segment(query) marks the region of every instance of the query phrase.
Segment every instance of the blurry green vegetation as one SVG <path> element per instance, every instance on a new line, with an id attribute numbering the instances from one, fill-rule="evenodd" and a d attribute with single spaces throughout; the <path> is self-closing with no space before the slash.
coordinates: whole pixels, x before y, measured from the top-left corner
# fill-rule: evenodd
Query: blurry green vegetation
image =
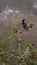
<path id="1" fill-rule="evenodd" d="M 10 36 L 10 37 L 0 37 L 0 61 L 2 63 L 2 65 L 17 65 L 18 64 L 18 65 L 37 65 L 37 49 L 34 49 L 34 45 L 30 43 L 28 43 L 29 42 L 25 43 L 25 41 L 21 39 L 19 39 L 17 34 L 18 33 L 17 26 L 14 27 L 13 29 L 13 32 L 14 33 L 13 36 Z M 19 46 L 18 47 L 19 43 L 22 45 L 24 44 L 26 48 L 28 47 L 29 49 L 28 49 L 28 53 L 27 56 L 25 55 L 23 57 L 21 57 L 22 54 L 24 54 L 25 50 L 21 48 L 21 49 L 19 50 Z M 17 56 L 19 57 L 19 51 L 20 51 L 20 58 L 18 59 L 16 58 Z M 13 46 L 13 48 L 10 47 L 10 45 Z M 21 34 L 20 30 L 19 32 Z M 13 54 L 13 56 L 10 55 Z M 15 57 L 16 54 L 16 57 Z M 11 44 L 9 45 L 9 44 Z M 27 31 L 27 30 L 26 30 Z M 35 60 L 36 60 L 36 61 Z"/>
<path id="2" fill-rule="evenodd" d="M 18 60 L 16 58 L 12 56 L 11 58 L 10 56 L 9 53 L 13 53 L 14 52 L 14 54 L 16 54 L 18 56 L 19 55 L 19 50 L 17 49 L 17 44 L 19 44 L 19 43 L 17 43 L 18 37 L 15 35 L 13 37 L 9 39 L 9 38 L 0 38 L 0 61 L 2 63 L 4 62 L 5 63 L 5 65 L 8 64 L 9 65 L 9 61 L 11 65 L 16 63 L 16 64 L 20 64 L 17 62 Z M 37 65 L 37 62 L 33 62 L 33 61 L 31 61 L 32 59 L 34 60 L 35 59 L 37 58 L 37 49 L 33 49 L 33 45 L 27 42 L 27 43 L 25 43 L 25 45 L 26 47 L 29 47 L 29 52 L 31 52 L 29 53 L 30 55 L 25 58 L 24 58 L 26 61 L 25 61 L 26 62 L 25 64 L 23 64 L 23 62 L 21 63 L 21 65 L 26 65 L 26 63 L 29 65 Z M 16 45 L 16 48 L 15 49 L 11 49 L 8 47 L 8 41 L 12 41 L 12 43 L 14 43 Z M 24 53 L 24 50 L 20 50 L 20 54 Z M 22 60 L 20 61 L 21 62 Z M 8 60 L 8 59 L 10 59 Z M 14 63 L 14 62 L 16 62 Z M 22 42 L 23 43 L 23 42 Z M 17 43 L 17 44 L 16 43 Z M 8 61 L 8 62 L 7 62 Z"/>

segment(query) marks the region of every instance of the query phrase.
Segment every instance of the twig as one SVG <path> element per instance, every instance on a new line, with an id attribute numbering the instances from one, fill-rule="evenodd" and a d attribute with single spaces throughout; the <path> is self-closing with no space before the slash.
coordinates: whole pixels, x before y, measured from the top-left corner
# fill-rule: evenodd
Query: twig
<path id="1" fill-rule="evenodd" d="M 28 54 L 29 52 L 29 47 L 27 47 L 27 48 L 23 55 L 20 56 L 22 57 Z"/>

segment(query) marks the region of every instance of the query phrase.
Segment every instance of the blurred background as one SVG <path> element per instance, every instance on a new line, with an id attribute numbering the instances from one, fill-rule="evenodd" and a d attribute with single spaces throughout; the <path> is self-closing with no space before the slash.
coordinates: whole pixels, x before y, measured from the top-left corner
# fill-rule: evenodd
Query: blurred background
<path id="1" fill-rule="evenodd" d="M 4 8 L 5 9 L 7 5 L 12 9 L 16 10 L 20 10 L 21 12 L 25 14 L 30 13 L 35 14 L 33 15 L 37 15 L 37 0 L 0 0 L 0 14 Z"/>

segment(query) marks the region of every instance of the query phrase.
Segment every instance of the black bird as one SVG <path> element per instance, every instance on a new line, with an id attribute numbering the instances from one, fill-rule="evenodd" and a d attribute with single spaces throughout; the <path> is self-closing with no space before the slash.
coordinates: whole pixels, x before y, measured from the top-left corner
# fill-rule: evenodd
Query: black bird
<path id="1" fill-rule="evenodd" d="M 24 18 L 22 21 L 22 25 L 24 29 L 26 28 L 27 24 L 26 20 Z"/>

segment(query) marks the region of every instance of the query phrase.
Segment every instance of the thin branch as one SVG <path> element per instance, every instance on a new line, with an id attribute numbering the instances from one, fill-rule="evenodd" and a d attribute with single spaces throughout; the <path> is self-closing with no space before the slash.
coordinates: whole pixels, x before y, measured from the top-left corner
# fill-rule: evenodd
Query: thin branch
<path id="1" fill-rule="evenodd" d="M 18 59 L 18 56 L 13 55 L 15 54 L 10 54 L 10 56 L 13 56 Z"/>
<path id="2" fill-rule="evenodd" d="M 29 47 L 27 47 L 27 48 L 23 55 L 20 56 L 22 57 L 28 54 L 29 52 Z"/>
<path id="3" fill-rule="evenodd" d="M 11 56 L 13 56 L 18 59 L 18 56 L 15 56 L 15 55 L 8 52 L 0 52 L 0 55 L 6 55 L 4 54 Z"/>

